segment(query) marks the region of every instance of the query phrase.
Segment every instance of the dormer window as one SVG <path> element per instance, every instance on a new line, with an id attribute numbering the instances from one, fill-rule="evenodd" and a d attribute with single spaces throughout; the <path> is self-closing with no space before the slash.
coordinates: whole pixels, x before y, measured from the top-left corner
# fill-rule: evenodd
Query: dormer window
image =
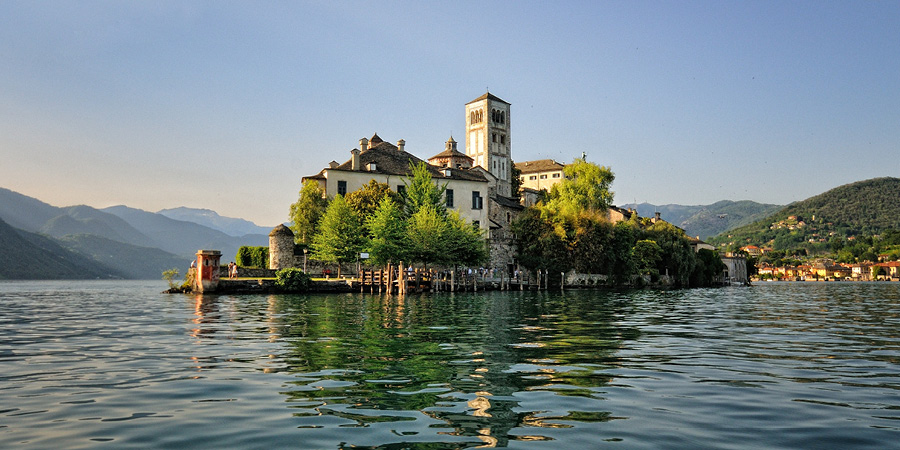
<path id="1" fill-rule="evenodd" d="M 372 172 L 376 171 L 377 165 L 375 162 L 371 162 L 367 164 L 367 170 Z"/>
<path id="2" fill-rule="evenodd" d="M 452 169 L 449 168 L 445 168 L 443 171 L 444 176 L 447 177 L 451 177 L 452 175 Z"/>

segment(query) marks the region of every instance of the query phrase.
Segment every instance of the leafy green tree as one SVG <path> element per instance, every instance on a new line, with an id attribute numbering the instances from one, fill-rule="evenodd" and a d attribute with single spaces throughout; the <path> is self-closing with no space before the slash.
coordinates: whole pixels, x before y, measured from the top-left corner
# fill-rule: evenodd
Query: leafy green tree
<path id="1" fill-rule="evenodd" d="M 406 222 L 403 216 L 403 212 L 398 204 L 389 196 L 385 196 L 381 200 L 376 210 L 366 218 L 365 226 L 370 236 L 369 246 L 370 262 L 376 265 L 385 265 L 403 260 L 406 249 Z"/>
<path id="2" fill-rule="evenodd" d="M 519 200 L 521 192 L 522 183 L 521 174 L 521 170 L 514 165 L 516 164 L 512 164 L 510 175 L 511 193 L 511 197 L 517 200 Z"/>
<path id="3" fill-rule="evenodd" d="M 490 255 L 487 242 L 480 228 L 463 220 L 456 211 L 450 211 L 446 219 L 447 225 L 446 234 L 444 240 L 446 247 L 446 254 L 443 262 L 448 265 L 480 266 L 487 262 Z"/>
<path id="4" fill-rule="evenodd" d="M 667 272 L 677 286 L 689 286 L 690 277 L 694 267 L 696 257 L 683 231 L 665 221 L 658 221 L 646 230 L 646 236 L 657 243 L 662 250 L 662 258 L 657 268 L 660 274 Z"/>
<path id="5" fill-rule="evenodd" d="M 528 270 L 551 269 L 553 273 L 560 271 L 568 271 L 572 266 L 572 260 L 566 240 L 565 226 L 558 226 L 551 220 L 551 216 L 545 217 L 539 208 L 528 208 L 520 214 L 516 221 L 512 225 L 518 250 L 519 263 Z"/>
<path id="6" fill-rule="evenodd" d="M 693 271 L 691 275 L 691 286 L 697 287 L 704 286 L 711 286 L 723 273 L 725 266 L 717 252 L 709 249 L 700 249 L 697 253 L 696 263 Z"/>
<path id="7" fill-rule="evenodd" d="M 636 223 L 631 221 L 624 221 L 615 224 L 613 228 L 613 238 L 611 242 L 609 253 L 610 260 L 609 275 L 615 283 L 620 284 L 630 279 L 635 272 L 634 259 L 632 255 L 633 248 L 636 243 L 639 231 Z"/>
<path id="8" fill-rule="evenodd" d="M 662 259 L 662 250 L 658 244 L 652 240 L 646 239 L 644 240 L 638 240 L 635 244 L 632 250 L 632 257 L 635 263 L 636 268 L 640 274 L 658 275 L 658 270 L 656 267 Z"/>
<path id="9" fill-rule="evenodd" d="M 357 190 L 347 194 L 344 199 L 350 207 L 356 211 L 361 218 L 365 219 L 372 215 L 384 198 L 389 198 L 396 202 L 399 200 L 399 196 L 385 183 L 380 183 L 373 179 L 366 185 Z"/>
<path id="10" fill-rule="evenodd" d="M 609 190 L 615 176 L 609 168 L 584 161 L 583 159 L 577 159 L 571 164 L 567 165 L 564 169 L 565 179 L 553 186 L 548 197 L 547 208 L 557 213 L 574 217 L 582 211 L 606 211 L 613 200 L 615 194 Z"/>
<path id="11" fill-rule="evenodd" d="M 596 214 L 582 213 L 575 219 L 575 231 L 573 247 L 573 260 L 575 271 L 583 273 L 608 274 L 613 262 L 611 253 L 613 234 L 613 225 L 602 217 Z"/>
<path id="12" fill-rule="evenodd" d="M 428 264 L 443 260 L 447 244 L 446 239 L 449 226 L 445 218 L 433 205 L 423 204 L 409 218 L 406 232 L 408 248 L 406 253 L 413 262 L 420 262 L 427 267 Z"/>
<path id="13" fill-rule="evenodd" d="M 319 224 L 319 230 L 313 238 L 312 245 L 313 258 L 325 262 L 338 264 L 338 276 L 341 276 L 341 264 L 356 260 L 366 244 L 364 229 L 357 214 L 349 206 L 341 195 L 336 195 L 329 204 Z"/>
<path id="14" fill-rule="evenodd" d="M 290 208 L 290 218 L 292 222 L 290 227 L 295 236 L 295 242 L 300 244 L 309 245 L 316 233 L 318 224 L 321 217 L 324 212 L 328 202 L 324 197 L 324 192 L 316 180 L 307 180 L 301 188 L 298 201 L 292 204 Z"/>
<path id="15" fill-rule="evenodd" d="M 405 201 L 406 214 L 410 217 L 423 208 L 427 206 L 442 217 L 446 215 L 446 204 L 443 196 L 446 186 L 439 187 L 433 181 L 433 179 L 426 163 L 421 162 L 417 164 L 410 163 L 410 175 L 408 183 L 406 185 L 404 202 Z"/>

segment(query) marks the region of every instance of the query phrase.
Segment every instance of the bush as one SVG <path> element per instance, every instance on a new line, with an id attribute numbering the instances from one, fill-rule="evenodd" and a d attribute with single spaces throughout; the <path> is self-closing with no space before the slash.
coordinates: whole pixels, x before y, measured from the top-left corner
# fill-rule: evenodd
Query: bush
<path id="1" fill-rule="evenodd" d="M 311 281 L 309 276 L 300 269 L 294 268 L 287 268 L 276 271 L 276 287 L 283 292 L 289 292 L 293 293 L 298 292 L 304 292 L 308 291 Z"/>
<path id="2" fill-rule="evenodd" d="M 241 267 L 247 267 L 268 268 L 269 252 L 269 248 L 265 246 L 241 246 L 238 250 L 235 260 L 237 265 Z"/>

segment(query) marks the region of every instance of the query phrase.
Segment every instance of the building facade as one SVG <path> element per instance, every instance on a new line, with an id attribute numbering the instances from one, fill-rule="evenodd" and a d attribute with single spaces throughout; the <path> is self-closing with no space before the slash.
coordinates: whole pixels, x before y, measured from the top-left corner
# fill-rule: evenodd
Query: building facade
<path id="1" fill-rule="evenodd" d="M 543 190 L 549 191 L 553 185 L 557 184 L 565 178 L 563 170 L 565 165 L 549 158 L 542 160 L 528 161 L 516 163 L 515 166 L 520 172 L 520 181 L 522 187 L 538 191 Z"/>

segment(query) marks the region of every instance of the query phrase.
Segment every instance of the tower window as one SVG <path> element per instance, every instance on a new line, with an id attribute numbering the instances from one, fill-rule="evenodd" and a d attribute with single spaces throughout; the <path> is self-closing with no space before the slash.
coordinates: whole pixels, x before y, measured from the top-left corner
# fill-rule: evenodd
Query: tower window
<path id="1" fill-rule="evenodd" d="M 495 133 L 493 133 L 491 134 L 492 142 L 496 143 L 497 141 L 497 134 Z"/>
<path id="2" fill-rule="evenodd" d="M 505 135 L 501 135 L 500 138 L 500 142 L 501 144 L 505 144 L 506 142 Z"/>

